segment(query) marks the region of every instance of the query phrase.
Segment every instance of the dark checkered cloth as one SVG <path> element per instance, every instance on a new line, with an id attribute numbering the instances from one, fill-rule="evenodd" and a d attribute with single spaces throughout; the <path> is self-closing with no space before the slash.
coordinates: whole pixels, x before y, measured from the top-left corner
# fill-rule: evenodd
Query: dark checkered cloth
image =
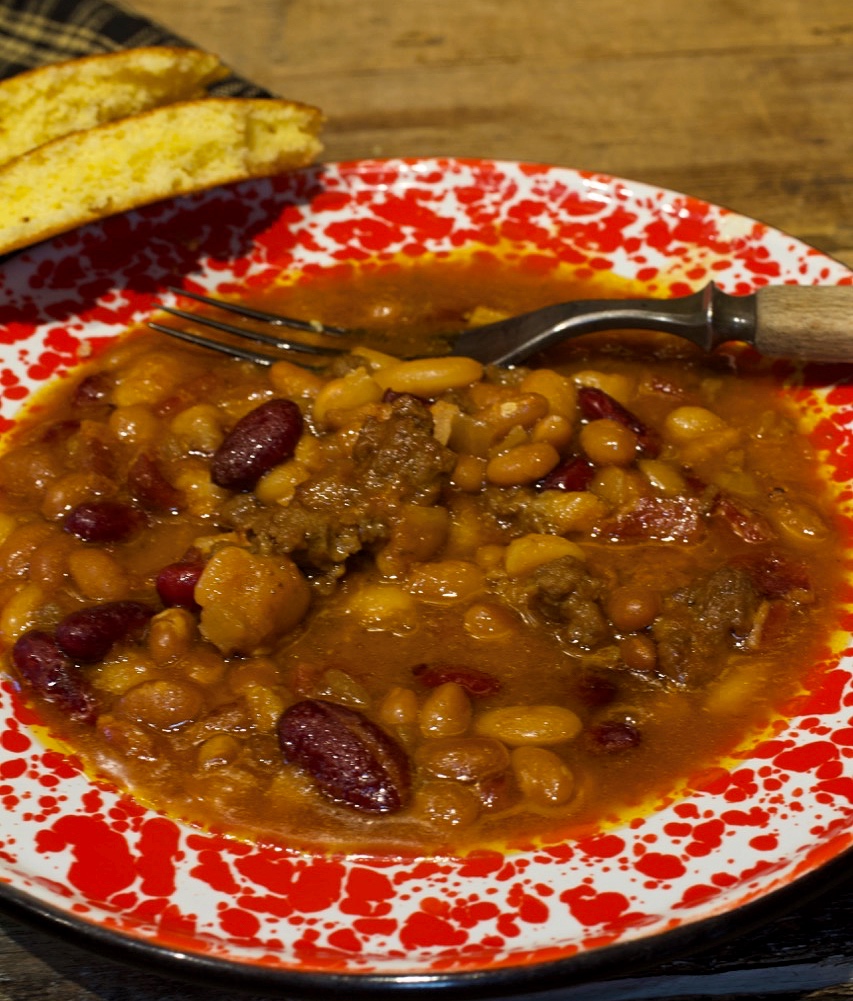
<path id="1" fill-rule="evenodd" d="M 0 0 L 0 78 L 46 63 L 127 48 L 154 45 L 170 45 L 193 46 L 190 42 L 175 35 L 147 19 L 104 0 Z M 211 87 L 211 92 L 223 96 L 269 96 L 266 92 L 247 81 L 233 75 Z"/>

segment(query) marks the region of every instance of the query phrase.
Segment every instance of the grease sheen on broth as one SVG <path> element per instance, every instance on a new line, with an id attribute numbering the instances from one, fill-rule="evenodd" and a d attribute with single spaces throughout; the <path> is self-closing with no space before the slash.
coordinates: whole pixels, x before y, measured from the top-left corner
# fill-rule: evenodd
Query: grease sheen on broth
<path id="1" fill-rule="evenodd" d="M 52 727 L 89 762 L 154 804 L 203 825 L 287 843 L 408 853 L 573 834 L 671 791 L 767 723 L 830 642 L 840 570 L 831 502 L 810 447 L 778 385 L 742 352 L 708 359 L 669 337 L 584 338 L 531 368 L 483 372 L 461 360 L 407 369 L 389 355 L 441 351 L 442 338 L 474 313 L 482 319 L 572 297 L 629 291 L 613 277 L 589 281 L 485 259 L 370 268 L 307 278 L 253 299 L 284 312 L 377 331 L 368 348 L 321 377 L 283 362 L 267 371 L 134 331 L 49 395 L 47 403 L 22 421 L 0 459 L 0 626 L 14 672 Z"/>

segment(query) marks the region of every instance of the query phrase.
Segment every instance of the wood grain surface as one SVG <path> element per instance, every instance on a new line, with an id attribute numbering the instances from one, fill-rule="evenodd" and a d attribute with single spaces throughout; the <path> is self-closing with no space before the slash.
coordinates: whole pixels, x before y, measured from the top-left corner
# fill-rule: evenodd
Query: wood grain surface
<path id="1" fill-rule="evenodd" d="M 134 8 L 221 55 L 236 71 L 280 95 L 319 105 L 328 115 L 325 158 L 333 160 L 375 156 L 451 154 L 538 161 L 610 173 L 673 188 L 722 204 L 786 230 L 853 266 L 853 4 L 848 0 L 360 0 L 207 0 L 202 4 L 178 4 L 171 0 L 135 0 Z"/>
<path id="2" fill-rule="evenodd" d="M 688 192 L 777 226 L 853 266 L 853 2 L 847 0 L 345 0 L 138 0 L 124 5 L 223 57 L 236 72 L 277 94 L 319 105 L 327 115 L 324 159 L 443 154 L 546 162 L 615 174 Z M 672 998 L 853 998 L 853 893 L 843 888 L 770 923 L 741 941 L 621 980 L 617 969 L 606 982 L 547 994 L 548 1001 L 606 1001 Z M 180 985 L 151 971 L 129 970 L 4 917 L 0 921 L 0 1001 L 222 1001 L 235 996 L 232 990 Z"/>

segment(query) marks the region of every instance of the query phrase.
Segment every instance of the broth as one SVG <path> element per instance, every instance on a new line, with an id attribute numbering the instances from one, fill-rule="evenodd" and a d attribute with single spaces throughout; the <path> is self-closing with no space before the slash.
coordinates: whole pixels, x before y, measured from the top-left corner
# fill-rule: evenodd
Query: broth
<path id="1" fill-rule="evenodd" d="M 134 331 L 60 386 L 20 423 L 0 460 L 0 625 L 11 650 L 11 670 L 60 736 L 96 771 L 108 774 L 142 798 L 193 822 L 249 838 L 356 851 L 420 853 L 570 836 L 668 795 L 767 724 L 832 642 L 841 554 L 830 498 L 810 446 L 777 382 L 737 350 L 710 359 L 668 336 L 634 335 L 585 337 L 531 367 L 499 371 L 443 356 L 446 335 L 464 323 L 565 299 L 638 292 L 610 275 L 591 279 L 484 258 L 344 269 L 245 297 L 261 307 L 373 331 L 369 345 L 321 376 L 284 361 L 267 370 Z M 436 364 L 408 365 L 391 356 L 437 352 Z"/>

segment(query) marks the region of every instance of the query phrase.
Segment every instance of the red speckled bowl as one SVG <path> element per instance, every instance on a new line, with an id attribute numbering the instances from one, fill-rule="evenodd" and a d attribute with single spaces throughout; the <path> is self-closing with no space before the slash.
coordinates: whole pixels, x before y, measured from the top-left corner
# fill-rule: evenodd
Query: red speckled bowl
<path id="1" fill-rule="evenodd" d="M 805 690 L 772 733 L 759 734 L 675 800 L 619 829 L 530 852 L 402 862 L 364 857 L 322 858 L 245 844 L 183 826 L 86 777 L 75 760 L 40 744 L 29 712 L 7 680 L 0 690 L 0 903 L 18 916 L 41 920 L 82 942 L 167 972 L 298 995 L 339 990 L 368 993 L 414 987 L 501 993 L 587 977 L 617 961 L 620 967 L 670 956 L 674 947 L 697 944 L 718 926 L 840 858 L 853 841 L 853 649 L 813 666 Z M 119 334 L 126 324 L 148 318 L 164 288 L 188 276 L 215 291 L 267 282 L 283 269 L 322 269 L 343 262 L 454 250 L 474 244 L 520 248 L 684 292 L 713 279 L 729 292 L 746 292 L 768 282 L 853 283 L 845 266 L 765 225 L 689 197 L 624 180 L 554 167 L 480 161 L 416 160 L 331 165 L 164 203 L 73 232 L 6 261 L 0 273 L 1 428 L 8 428 L 28 393 L 75 363 L 82 345 Z M 799 391 L 804 421 L 837 484 L 843 522 L 850 523 L 853 392 L 837 367 L 811 370 L 808 391 Z"/>

